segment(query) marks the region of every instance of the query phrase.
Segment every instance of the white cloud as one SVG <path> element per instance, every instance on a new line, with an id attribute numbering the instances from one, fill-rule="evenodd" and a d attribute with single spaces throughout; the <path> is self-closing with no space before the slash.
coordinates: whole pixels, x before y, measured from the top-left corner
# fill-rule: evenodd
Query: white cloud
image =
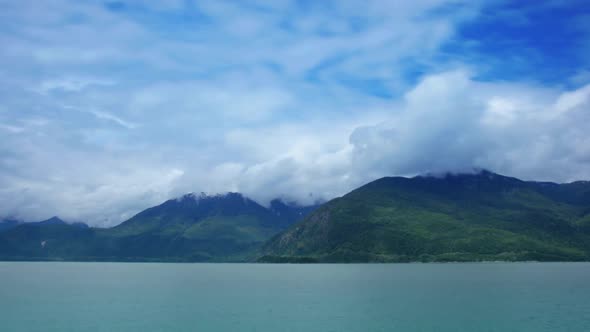
<path id="1" fill-rule="evenodd" d="M 64 77 L 62 78 L 57 78 L 44 81 L 40 84 L 37 90 L 41 93 L 45 95 L 54 90 L 62 90 L 66 92 L 77 92 L 89 86 L 109 86 L 115 84 L 111 80 L 105 79 L 86 77 Z"/>
<path id="2" fill-rule="evenodd" d="M 15 134 L 23 132 L 25 129 L 26 128 L 16 126 L 1 124 L 0 125 L 0 129 L 1 129 L 10 133 L 11 133 Z"/>
<path id="3" fill-rule="evenodd" d="M 119 125 L 124 127 L 128 129 L 133 129 L 137 127 L 137 124 L 131 123 L 111 114 L 106 112 L 94 110 L 87 111 L 100 119 L 108 120 L 116 123 Z"/>
<path id="4" fill-rule="evenodd" d="M 581 107 L 587 107 L 590 102 L 590 84 L 577 90 L 570 92 L 565 93 L 560 96 L 557 100 L 554 106 L 555 111 L 559 113 L 563 113 L 573 111 Z"/>
<path id="5" fill-rule="evenodd" d="M 453 71 L 427 77 L 405 95 L 405 103 L 392 116 L 391 120 L 376 126 L 358 128 L 350 138 L 354 147 L 354 170 L 376 177 L 394 174 L 413 174 L 446 171 L 462 171 L 474 167 L 485 168 L 529 179 L 563 181 L 590 178 L 590 172 L 585 166 L 587 147 L 587 133 L 590 128 L 590 114 L 586 111 L 590 105 L 590 86 L 559 93 L 543 88 L 505 83 L 483 83 L 472 80 L 465 71 Z"/>

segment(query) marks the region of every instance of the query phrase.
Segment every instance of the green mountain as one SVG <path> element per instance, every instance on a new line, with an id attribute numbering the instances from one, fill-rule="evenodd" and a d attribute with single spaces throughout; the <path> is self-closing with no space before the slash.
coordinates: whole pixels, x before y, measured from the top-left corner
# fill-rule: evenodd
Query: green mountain
<path id="1" fill-rule="evenodd" d="M 393 177 L 382 178 L 361 187 L 340 198 L 330 201 L 284 232 L 274 237 L 262 247 L 259 260 L 265 262 L 377 262 L 506 260 L 573 261 L 590 260 L 590 182 L 577 182 L 566 184 L 527 182 L 485 171 L 475 174 L 448 174 L 443 176 Z"/>
<path id="2" fill-rule="evenodd" d="M 268 209 L 237 193 L 229 193 L 224 195 L 208 196 L 204 194 L 189 194 L 178 199 L 170 200 L 160 205 L 144 211 L 118 226 L 98 233 L 100 236 L 107 237 L 112 244 L 101 255 L 132 258 L 200 261 L 221 260 L 243 260 L 266 240 L 289 226 L 294 220 L 281 218 Z"/>
<path id="3" fill-rule="evenodd" d="M 590 260 L 590 182 L 581 181 L 566 184 L 528 182 L 484 171 L 476 174 L 381 178 L 321 206 L 301 207 L 274 199 L 268 209 L 236 192 L 222 195 L 189 194 L 148 209 L 115 227 L 106 229 L 88 227 L 84 224 L 69 224 L 56 217 L 40 222 L 28 223 L 12 220 L 0 221 L 0 260 L 86 260 L 129 261 L 250 261 L 258 259 L 264 262 L 376 262 L 516 260 L 565 261 Z"/>
<path id="4" fill-rule="evenodd" d="M 66 258 L 73 259 L 79 258 L 78 256 L 88 251 L 94 239 L 94 231 L 84 224 L 69 224 L 54 216 L 53 218 L 39 222 L 20 223 L 0 233 L 0 260 L 50 260 Z"/>
<path id="5" fill-rule="evenodd" d="M 82 224 L 68 224 L 55 217 L 46 221 L 34 223 L 24 223 L 11 227 L 0 233 L 0 259 L 7 260 L 96 260 L 119 261 L 237 261 L 252 260 L 257 249 L 267 240 L 305 216 L 302 212 L 308 212 L 314 207 L 301 207 L 274 200 L 269 209 L 237 193 L 229 193 L 224 195 L 189 194 L 143 211 L 118 226 L 106 229 L 90 228 Z"/>

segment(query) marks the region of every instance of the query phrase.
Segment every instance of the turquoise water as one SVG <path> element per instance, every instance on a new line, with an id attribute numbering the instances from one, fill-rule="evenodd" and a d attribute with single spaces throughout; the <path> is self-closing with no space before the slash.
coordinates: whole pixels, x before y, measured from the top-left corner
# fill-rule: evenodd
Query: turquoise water
<path id="1" fill-rule="evenodd" d="M 580 263 L 400 264 L 382 265 L 277 265 L 255 264 L 166 264 L 112 263 L 16 263 L 0 262 L 0 331 L 274 331 L 439 331 L 487 331 L 535 331 L 590 331 L 590 264 Z"/>

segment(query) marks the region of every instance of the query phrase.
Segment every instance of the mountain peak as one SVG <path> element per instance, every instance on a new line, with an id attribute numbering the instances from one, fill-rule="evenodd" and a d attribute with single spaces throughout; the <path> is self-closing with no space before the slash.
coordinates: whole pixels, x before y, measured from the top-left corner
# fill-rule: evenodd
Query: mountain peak
<path id="1" fill-rule="evenodd" d="M 204 192 L 197 193 L 193 192 L 191 192 L 176 198 L 176 201 L 180 202 L 183 201 L 192 200 L 196 202 L 197 202 L 202 199 L 206 198 L 209 196 Z"/>
<path id="2" fill-rule="evenodd" d="M 196 193 L 192 192 L 174 199 L 171 199 L 159 205 L 147 209 L 139 213 L 136 217 L 152 217 L 157 216 L 164 217 L 169 221 L 171 215 L 180 215 L 192 220 L 199 220 L 206 217 L 216 215 L 228 215 L 247 214 L 247 211 L 265 209 L 257 203 L 239 193 L 230 192 L 215 194 L 208 194 L 204 192 Z M 133 221 L 135 217 L 128 220 Z"/>
<path id="3" fill-rule="evenodd" d="M 499 174 L 486 169 L 481 169 L 475 168 L 472 171 L 456 172 L 427 173 L 427 174 L 414 177 L 413 179 L 419 179 L 426 180 L 430 179 L 441 180 L 448 182 L 462 182 L 466 181 L 471 182 L 481 182 L 491 183 L 495 182 L 507 184 L 510 183 L 514 184 L 523 183 L 523 181 L 516 178 Z"/>
<path id="4" fill-rule="evenodd" d="M 486 169 L 482 168 L 471 168 L 473 169 L 468 169 L 461 171 L 447 171 L 429 172 L 416 176 L 418 178 L 440 178 L 445 179 L 443 178 L 464 177 L 479 177 L 492 179 L 498 177 L 504 177 L 504 176 Z"/>
<path id="5" fill-rule="evenodd" d="M 44 221 L 36 222 L 39 224 L 49 225 L 58 224 L 66 224 L 66 222 L 56 216 L 54 216 Z"/>
<path id="6" fill-rule="evenodd" d="M 196 192 L 191 192 L 177 198 L 176 199 L 177 202 L 192 201 L 197 203 L 202 200 L 208 199 L 212 199 L 235 198 L 241 198 L 246 199 L 242 194 L 234 192 L 227 192 L 223 193 L 209 194 L 205 192 L 195 193 Z"/>

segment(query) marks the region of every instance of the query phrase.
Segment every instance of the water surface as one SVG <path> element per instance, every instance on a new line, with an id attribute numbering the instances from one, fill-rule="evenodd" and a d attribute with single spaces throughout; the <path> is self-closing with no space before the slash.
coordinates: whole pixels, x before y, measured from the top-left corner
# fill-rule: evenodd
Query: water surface
<path id="1" fill-rule="evenodd" d="M 564 331 L 590 331 L 590 264 L 582 263 L 397 264 L 379 265 L 319 265 L 220 264 L 62 263 L 16 263 L 0 262 L 0 331 L 255 331 L 259 332 L 292 331 L 436 331 L 440 332 L 515 331 L 521 332 Z"/>

